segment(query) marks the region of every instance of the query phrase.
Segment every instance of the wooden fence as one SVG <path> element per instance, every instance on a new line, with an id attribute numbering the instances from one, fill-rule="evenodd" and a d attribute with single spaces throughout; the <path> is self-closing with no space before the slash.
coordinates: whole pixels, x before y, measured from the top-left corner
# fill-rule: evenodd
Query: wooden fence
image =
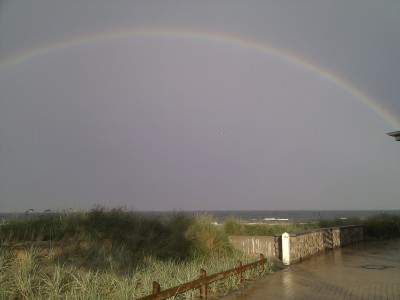
<path id="1" fill-rule="evenodd" d="M 200 299 L 207 299 L 207 284 L 220 280 L 233 275 L 236 275 L 237 279 L 237 283 L 240 284 L 243 282 L 242 273 L 247 270 L 256 268 L 258 267 L 260 273 L 264 271 L 264 265 L 267 261 L 263 254 L 260 254 L 260 260 L 244 265 L 242 265 L 242 262 L 238 259 L 236 268 L 234 268 L 218 273 L 207 276 L 205 269 L 200 269 L 200 274 L 199 279 L 194 280 L 171 288 L 165 290 L 161 290 L 160 284 L 154 280 L 153 285 L 153 293 L 147 296 L 143 297 L 137 300 L 158 300 L 165 299 L 169 297 L 172 297 L 190 290 L 198 288 L 200 289 Z"/>

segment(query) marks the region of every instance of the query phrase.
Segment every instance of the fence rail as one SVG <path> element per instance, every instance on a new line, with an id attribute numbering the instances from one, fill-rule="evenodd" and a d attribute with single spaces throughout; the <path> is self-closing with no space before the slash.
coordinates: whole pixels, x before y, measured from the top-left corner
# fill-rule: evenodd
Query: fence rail
<path id="1" fill-rule="evenodd" d="M 200 289 L 200 298 L 207 299 L 207 285 L 215 281 L 217 281 L 236 274 L 238 284 L 241 284 L 243 282 L 242 273 L 250 269 L 259 268 L 260 273 L 264 271 L 264 265 L 267 261 L 263 254 L 260 254 L 260 260 L 244 265 L 242 263 L 239 259 L 237 262 L 237 267 L 221 272 L 207 276 L 205 269 L 200 269 L 200 274 L 199 279 L 194 280 L 165 290 L 161 290 L 160 284 L 154 280 L 153 285 L 153 293 L 147 296 L 137 299 L 138 300 L 160 300 L 175 296 L 190 290 L 198 288 Z"/>

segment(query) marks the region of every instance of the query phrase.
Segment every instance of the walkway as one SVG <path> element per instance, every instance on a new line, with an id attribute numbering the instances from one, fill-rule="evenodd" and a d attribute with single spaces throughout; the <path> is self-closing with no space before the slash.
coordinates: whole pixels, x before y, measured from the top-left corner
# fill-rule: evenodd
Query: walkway
<path id="1" fill-rule="evenodd" d="M 237 292 L 224 298 L 226 300 L 239 300 L 250 299 L 254 300 L 269 299 L 355 299 L 400 299 L 400 239 L 389 241 L 364 243 L 330 251 L 312 258 L 299 264 L 291 265 L 286 269 L 265 278 L 258 280 Z"/>

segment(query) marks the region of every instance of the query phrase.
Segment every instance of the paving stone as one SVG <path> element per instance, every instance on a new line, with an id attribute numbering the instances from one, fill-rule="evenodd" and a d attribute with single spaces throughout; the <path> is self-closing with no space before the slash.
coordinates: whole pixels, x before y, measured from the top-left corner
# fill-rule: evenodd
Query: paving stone
<path id="1" fill-rule="evenodd" d="M 385 241 L 362 243 L 326 252 L 312 257 L 300 263 L 291 265 L 285 269 L 265 278 L 259 280 L 245 288 L 222 299 L 229 300 L 241 300 L 248 299 L 252 300 L 271 299 L 367 299 L 400 299 L 400 239 Z"/>

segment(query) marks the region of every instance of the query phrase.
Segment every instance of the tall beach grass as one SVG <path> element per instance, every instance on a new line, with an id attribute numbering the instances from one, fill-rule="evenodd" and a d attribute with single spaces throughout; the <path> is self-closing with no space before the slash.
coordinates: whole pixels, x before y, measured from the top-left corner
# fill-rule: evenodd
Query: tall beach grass
<path id="1" fill-rule="evenodd" d="M 146 217 L 134 212 L 127 212 L 122 209 L 106 209 L 102 207 L 97 207 L 90 212 L 83 213 L 32 215 L 28 218 L 11 220 L 0 227 L 0 238 L 2 246 L 0 252 L 0 299 L 134 299 L 151 293 L 152 284 L 154 280 L 158 281 L 163 289 L 184 283 L 198 278 L 202 267 L 209 274 L 220 272 L 234 267 L 238 258 L 247 264 L 250 260 L 232 247 L 227 236 L 222 227 L 215 226 L 213 217 L 209 215 L 190 217 L 182 213 L 177 213 L 170 218 L 164 219 L 153 217 Z M 238 287 L 233 276 L 209 285 L 211 292 L 225 293 Z M 194 290 L 185 293 L 177 298 L 192 299 L 199 294 Z M 245 278 L 259 276 L 258 271 L 246 271 Z M 266 272 L 273 271 L 272 263 L 266 268 Z"/>
<path id="2" fill-rule="evenodd" d="M 377 215 L 364 220 L 357 218 L 321 220 L 307 224 L 248 224 L 242 220 L 233 218 L 226 219 L 223 225 L 216 225 L 212 215 L 204 215 L 192 217 L 179 212 L 168 218 L 146 216 L 119 208 L 112 209 L 96 206 L 91 212 L 33 214 L 23 218 L 13 218 L 0 226 L 0 299 L 135 299 L 151 293 L 152 283 L 155 279 L 165 289 L 199 278 L 200 267 L 212 274 L 233 268 L 239 258 L 244 264 L 249 262 L 248 258 L 233 248 L 228 239 L 228 235 L 273 235 L 322 227 L 359 224 L 364 225 L 364 231 L 367 239 L 400 237 L 400 216 L 384 214 Z M 212 293 L 225 293 L 237 288 L 235 276 L 208 285 Z M 179 295 L 178 299 L 192 299 L 198 296 L 197 289 Z M 245 278 L 253 278 L 259 276 L 257 269 L 244 273 Z M 273 263 L 269 263 L 264 274 L 275 270 Z"/>

